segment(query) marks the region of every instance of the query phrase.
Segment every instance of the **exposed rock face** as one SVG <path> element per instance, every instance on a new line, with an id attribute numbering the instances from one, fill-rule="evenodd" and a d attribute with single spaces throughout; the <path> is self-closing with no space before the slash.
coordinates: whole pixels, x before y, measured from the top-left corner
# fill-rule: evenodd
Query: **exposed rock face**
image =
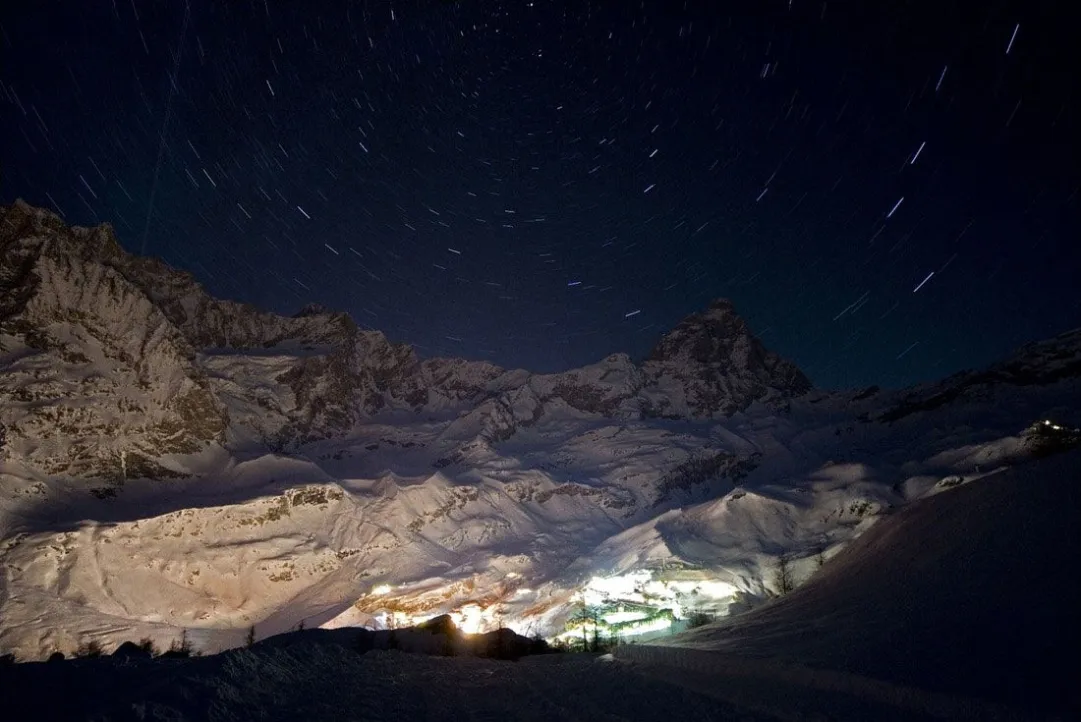
<path id="1" fill-rule="evenodd" d="M 642 369 L 649 381 L 645 394 L 645 411 L 651 415 L 708 417 L 727 416 L 747 408 L 753 401 L 792 398 L 811 390 L 811 383 L 794 364 L 767 350 L 752 334 L 727 300 L 716 300 L 705 311 L 688 317 L 662 339 L 652 351 Z"/>
<path id="2" fill-rule="evenodd" d="M 169 474 L 159 461 L 164 455 L 193 453 L 211 443 L 282 450 L 342 434 L 373 415 L 388 409 L 465 414 L 475 419 L 480 441 L 493 444 L 538 421 L 552 404 L 611 418 L 669 417 L 708 418 L 729 415 L 760 399 L 783 398 L 806 391 L 811 385 L 794 366 L 762 348 L 727 302 L 717 301 L 706 312 L 689 317 L 664 339 L 641 368 L 622 354 L 562 374 L 536 375 L 463 359 L 417 359 L 411 347 L 390 343 L 381 332 L 361 330 L 348 316 L 311 304 L 291 318 L 262 312 L 252 306 L 210 297 L 192 276 L 156 260 L 125 253 L 107 224 L 95 229 L 69 228 L 51 213 L 20 203 L 0 211 L 0 321 L 4 325 L 0 414 L 9 450 L 51 474 L 120 480 L 132 474 L 154 476 Z"/>
<path id="3" fill-rule="evenodd" d="M 224 439 L 227 417 L 195 363 L 193 345 L 141 289 L 127 280 L 110 261 L 124 257 L 108 226 L 93 230 L 67 228 L 51 214 L 20 204 L 0 211 L 0 366 L 0 421 L 6 429 L 5 454 L 31 464 L 48 474 L 96 478 L 119 484 L 129 477 L 169 475 L 161 459 L 171 454 L 190 454 Z"/>

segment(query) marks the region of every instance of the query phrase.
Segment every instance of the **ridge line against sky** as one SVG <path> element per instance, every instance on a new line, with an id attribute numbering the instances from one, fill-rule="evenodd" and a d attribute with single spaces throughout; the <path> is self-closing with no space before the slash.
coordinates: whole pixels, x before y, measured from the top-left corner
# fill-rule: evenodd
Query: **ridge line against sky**
<path id="1" fill-rule="evenodd" d="M 0 20 L 0 136 L 6 139 L 0 198 L 51 207 L 74 225 L 112 222 L 125 249 L 145 251 L 194 274 L 210 293 L 287 314 L 315 301 L 432 355 L 484 358 L 505 367 L 547 372 L 582 366 L 621 350 L 640 360 L 666 330 L 716 297 L 728 297 L 767 347 L 794 361 L 819 387 L 902 386 L 991 362 L 1023 343 L 1079 325 L 1078 137 L 1081 124 L 1067 18 L 1057 2 L 911 3 L 903 9 L 802 2 L 712 4 L 531 2 L 357 3 L 319 1 L 285 10 L 270 3 L 76 3 L 47 0 L 6 10 Z"/>

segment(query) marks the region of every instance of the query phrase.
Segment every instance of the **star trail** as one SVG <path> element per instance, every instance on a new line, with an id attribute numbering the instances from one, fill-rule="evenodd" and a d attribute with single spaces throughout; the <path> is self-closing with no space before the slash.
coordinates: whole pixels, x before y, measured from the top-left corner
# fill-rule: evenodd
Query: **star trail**
<path id="1" fill-rule="evenodd" d="M 454 355 L 539 371 L 565 370 L 622 350 L 640 358 L 679 318 L 727 296 L 769 347 L 791 358 L 821 387 L 910 384 L 990 362 L 1025 342 L 1081 324 L 1079 110 L 1068 17 L 1053 1 L 992 3 L 641 2 L 214 2 L 210 0 L 46 0 L 7 6 L 0 15 L 0 198 L 47 206 L 74 224 L 113 223 L 125 249 L 157 256 L 193 274 L 214 294 L 292 314 L 311 301 L 349 312 L 358 323 L 414 345 L 421 356 Z"/>

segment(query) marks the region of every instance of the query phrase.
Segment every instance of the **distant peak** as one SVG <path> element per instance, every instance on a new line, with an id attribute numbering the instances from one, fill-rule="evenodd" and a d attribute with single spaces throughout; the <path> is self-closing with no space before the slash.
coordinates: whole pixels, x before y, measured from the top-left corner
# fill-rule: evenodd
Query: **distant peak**
<path id="1" fill-rule="evenodd" d="M 293 317 L 296 318 L 302 318 L 321 315 L 328 315 L 333 313 L 332 311 L 323 305 L 318 303 L 309 303 L 299 310 Z"/>
<path id="2" fill-rule="evenodd" d="M 723 298 L 717 298 L 710 302 L 707 308 L 707 312 L 712 311 L 721 311 L 731 313 L 735 313 L 735 308 L 733 303 L 729 299 Z"/>
<path id="3" fill-rule="evenodd" d="M 734 305 L 727 299 L 720 298 L 712 301 L 704 311 L 692 313 L 683 319 L 658 342 L 649 357 L 651 361 L 685 356 L 693 347 L 697 347 L 694 354 L 701 363 L 708 360 L 718 352 L 717 343 L 722 340 L 729 344 L 740 338 L 750 336 L 750 332 L 742 318 L 736 313 Z"/>
<path id="4" fill-rule="evenodd" d="M 654 370 L 682 379 L 686 388 L 698 398 L 702 406 L 711 412 L 719 410 L 728 413 L 743 408 L 752 400 L 770 393 L 770 389 L 784 397 L 797 395 L 809 389 L 811 384 L 795 365 L 768 351 L 754 335 L 728 299 L 716 299 L 703 311 L 691 314 L 682 320 L 657 343 L 646 361 Z M 733 396 L 732 389 L 741 389 Z"/>

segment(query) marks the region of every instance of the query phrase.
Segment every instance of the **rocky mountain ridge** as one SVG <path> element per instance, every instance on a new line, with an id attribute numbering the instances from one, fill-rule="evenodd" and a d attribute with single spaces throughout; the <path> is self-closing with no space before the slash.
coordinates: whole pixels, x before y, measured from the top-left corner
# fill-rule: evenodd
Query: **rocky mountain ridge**
<path id="1" fill-rule="evenodd" d="M 34 433 L 48 423 L 71 435 L 68 446 L 80 463 L 69 466 L 73 475 L 116 480 L 118 459 L 138 458 L 138 472 L 151 477 L 171 472 L 149 460 L 171 453 L 190 453 L 207 444 L 261 446 L 280 451 L 346 432 L 384 410 L 484 415 L 485 438 L 502 440 L 535 421 L 554 402 L 585 412 L 615 418 L 722 419 L 756 402 L 789 398 L 810 390 L 810 383 L 795 366 L 763 348 L 726 300 L 715 302 L 706 312 L 690 316 L 660 342 L 641 367 L 620 353 L 585 368 L 544 375 L 502 369 L 486 362 L 436 358 L 420 361 L 410 346 L 391 343 L 381 332 L 362 330 L 346 315 L 311 305 L 290 318 L 263 312 L 249 305 L 210 297 L 192 275 L 123 251 L 109 225 L 91 229 L 67 226 L 54 214 L 19 202 L 0 211 L 0 288 L 6 301 L 0 308 L 8 382 L 0 388 L 14 403 L 4 403 L 1 417 L 11 449 L 28 448 L 29 460 L 40 460 L 51 474 L 62 470 L 50 453 L 41 451 Z M 131 449 L 116 448 L 126 417 L 120 410 L 98 419 L 94 409 L 110 392 L 120 397 L 131 387 L 151 390 L 152 406 L 137 410 L 131 397 L 120 405 L 148 417 L 161 417 Z M 82 359 L 98 355 L 116 361 L 108 374 L 82 378 L 76 390 L 50 378 L 49 365 L 75 372 Z M 87 428 L 100 432 L 100 463 L 93 464 L 93 443 L 85 439 Z M 73 390 L 82 400 L 74 404 L 69 397 Z"/>

